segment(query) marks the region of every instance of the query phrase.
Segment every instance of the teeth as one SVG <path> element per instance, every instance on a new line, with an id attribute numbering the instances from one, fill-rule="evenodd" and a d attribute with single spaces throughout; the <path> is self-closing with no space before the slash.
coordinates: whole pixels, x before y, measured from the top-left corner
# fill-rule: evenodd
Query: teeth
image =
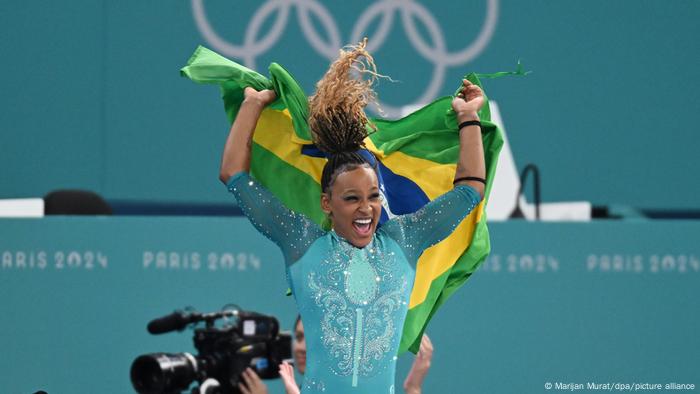
<path id="1" fill-rule="evenodd" d="M 370 224 L 372 220 L 373 219 L 370 218 L 366 219 L 357 219 L 353 221 L 360 224 Z"/>

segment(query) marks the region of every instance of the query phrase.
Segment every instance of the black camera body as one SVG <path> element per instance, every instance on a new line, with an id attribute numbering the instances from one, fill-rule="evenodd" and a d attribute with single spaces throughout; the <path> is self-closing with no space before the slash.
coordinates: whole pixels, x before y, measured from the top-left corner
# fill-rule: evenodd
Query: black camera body
<path id="1" fill-rule="evenodd" d="M 238 385 L 243 371 L 250 366 L 262 379 L 270 379 L 279 377 L 278 366 L 283 360 L 291 358 L 291 334 L 279 332 L 279 324 L 276 318 L 252 312 L 235 310 L 203 314 L 195 312 L 185 313 L 179 311 L 149 323 L 148 329 L 153 335 L 183 329 L 188 325 L 204 321 L 207 325 L 202 328 L 195 328 L 193 340 L 198 354 L 182 353 L 156 353 L 141 355 L 134 360 L 131 369 L 131 381 L 136 391 L 142 394 L 162 394 L 179 393 L 187 389 L 196 380 L 201 385 L 191 391 L 195 393 L 206 394 L 228 394 L 239 393 Z M 217 327 L 213 326 L 216 319 L 235 316 L 236 323 Z"/>

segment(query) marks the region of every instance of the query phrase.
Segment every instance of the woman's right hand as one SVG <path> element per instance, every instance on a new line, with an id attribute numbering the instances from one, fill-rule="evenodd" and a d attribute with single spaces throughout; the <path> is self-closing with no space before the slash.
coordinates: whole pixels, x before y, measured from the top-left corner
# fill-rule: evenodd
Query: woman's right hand
<path id="1" fill-rule="evenodd" d="M 484 97 L 483 92 L 479 86 L 463 78 L 463 85 L 457 96 L 452 100 L 452 107 L 455 112 L 460 123 L 467 120 L 478 120 L 478 112 L 484 104 Z"/>
<path id="2" fill-rule="evenodd" d="M 258 91 L 251 87 L 246 87 L 244 90 L 244 102 L 247 102 L 259 105 L 263 108 L 276 100 L 277 96 L 274 90 L 265 89 L 265 90 Z"/>

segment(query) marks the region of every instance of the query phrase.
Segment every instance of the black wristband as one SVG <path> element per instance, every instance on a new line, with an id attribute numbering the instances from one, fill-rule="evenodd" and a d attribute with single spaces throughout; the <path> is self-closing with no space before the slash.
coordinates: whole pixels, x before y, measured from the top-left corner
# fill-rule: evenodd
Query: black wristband
<path id="1" fill-rule="evenodd" d="M 482 178 L 476 177 L 461 177 L 454 180 L 453 183 L 454 184 L 461 181 L 475 181 L 483 183 L 485 186 L 486 184 L 486 180 Z"/>
<path id="2" fill-rule="evenodd" d="M 459 130 L 461 131 L 462 128 L 473 125 L 478 126 L 481 128 L 481 122 L 478 120 L 468 120 L 470 121 L 466 121 L 459 124 L 458 129 Z"/>

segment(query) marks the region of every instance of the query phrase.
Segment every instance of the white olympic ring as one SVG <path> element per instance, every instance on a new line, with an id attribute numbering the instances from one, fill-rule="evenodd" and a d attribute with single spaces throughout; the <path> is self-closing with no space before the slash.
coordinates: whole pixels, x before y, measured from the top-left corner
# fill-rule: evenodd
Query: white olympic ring
<path id="1" fill-rule="evenodd" d="M 425 6 L 412 0 L 379 0 L 367 8 L 359 17 L 352 30 L 350 42 L 359 42 L 369 26 L 377 17 L 381 17 L 376 31 L 368 42 L 368 51 L 376 51 L 383 45 L 394 21 L 394 13 L 398 12 L 410 42 L 422 57 L 434 65 L 434 71 L 428 87 L 421 96 L 407 106 L 417 106 L 426 104 L 436 97 L 443 84 L 447 67 L 461 65 L 477 57 L 486 47 L 494 33 L 498 14 L 498 0 L 487 0 L 486 18 L 476 39 L 468 46 L 457 52 L 452 53 L 448 51 L 443 33 L 435 18 Z M 279 39 L 289 19 L 290 8 L 297 6 L 298 22 L 304 35 L 311 46 L 317 53 L 331 61 L 337 57 L 338 51 L 343 44 L 337 24 L 327 9 L 318 0 L 268 0 L 257 10 L 250 20 L 242 45 L 235 45 L 225 40 L 216 33 L 207 18 L 203 0 L 191 0 L 194 18 L 199 30 L 209 44 L 224 55 L 241 59 L 245 66 L 255 70 L 257 57 L 270 49 Z M 424 24 L 434 46 L 433 47 L 422 38 L 414 22 L 414 17 Z M 275 11 L 276 16 L 271 27 L 264 36 L 258 37 L 264 21 Z M 400 116 L 401 108 L 381 103 L 382 110 L 389 116 Z M 319 20 L 326 34 L 319 35 L 311 20 L 310 12 Z"/>

